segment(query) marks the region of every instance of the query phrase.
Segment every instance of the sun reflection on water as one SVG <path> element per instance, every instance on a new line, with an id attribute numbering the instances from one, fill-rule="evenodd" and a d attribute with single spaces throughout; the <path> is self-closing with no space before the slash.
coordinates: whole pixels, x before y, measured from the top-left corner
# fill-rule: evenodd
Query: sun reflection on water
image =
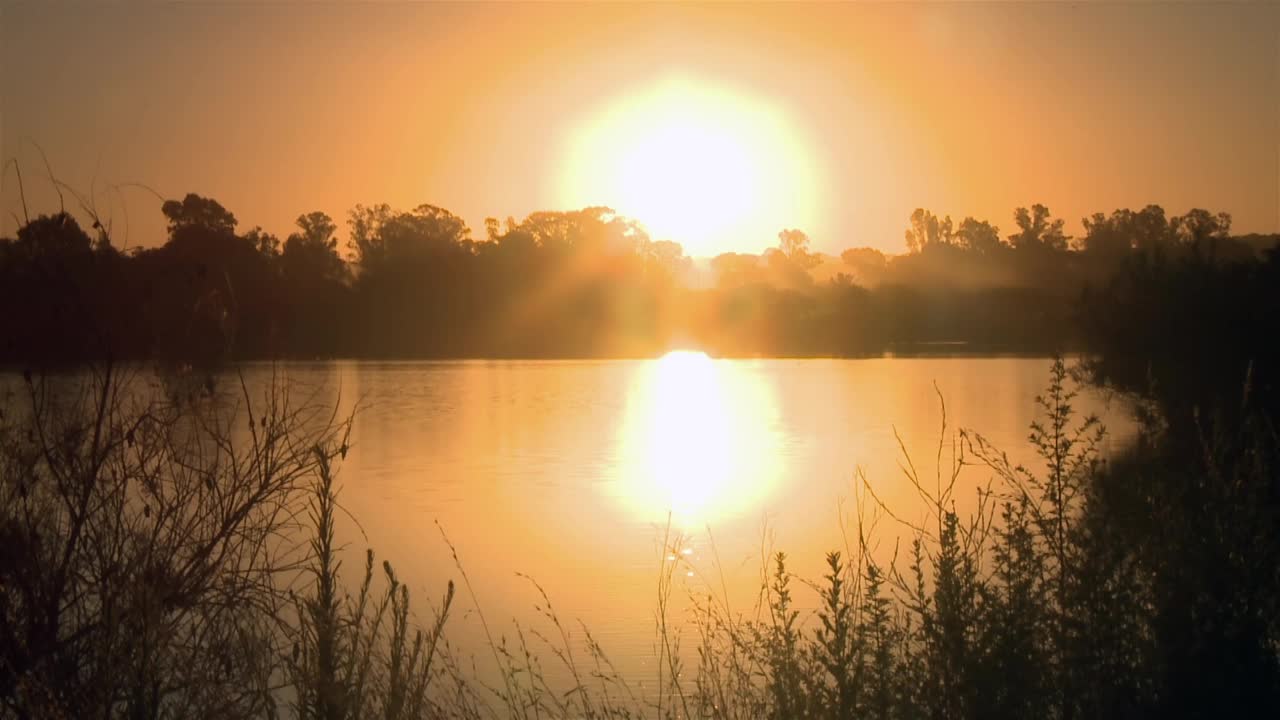
<path id="1" fill-rule="evenodd" d="M 626 414 L 619 439 L 620 469 L 618 496 L 628 510 L 646 520 L 660 522 L 670 513 L 674 522 L 681 527 L 694 527 L 759 508 L 773 489 L 778 473 L 777 411 L 768 382 L 756 376 L 748 365 L 715 362 L 702 352 L 677 351 L 645 367 L 629 393 Z"/>

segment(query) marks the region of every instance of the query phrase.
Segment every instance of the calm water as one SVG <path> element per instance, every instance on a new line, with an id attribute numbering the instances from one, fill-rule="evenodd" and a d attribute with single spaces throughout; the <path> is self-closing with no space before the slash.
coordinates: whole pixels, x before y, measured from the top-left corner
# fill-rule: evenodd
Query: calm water
<path id="1" fill-rule="evenodd" d="M 904 478 L 896 431 L 926 485 L 934 484 L 942 417 L 938 392 L 945 399 L 948 425 L 942 463 L 946 475 L 956 429 L 977 429 L 1017 461 L 1036 462 L 1025 441 L 1036 397 L 1048 380 L 1049 360 L 1018 358 L 936 358 L 837 360 L 714 360 L 682 353 L 657 361 L 543 362 L 348 362 L 288 365 L 288 378 L 317 390 L 322 400 L 359 404 L 351 452 L 341 469 L 342 502 L 363 529 L 349 522 L 342 532 L 352 554 L 346 565 L 352 582 L 365 546 L 391 561 L 419 601 L 438 599 L 448 579 L 461 579 L 436 522 L 453 541 L 493 633 L 511 633 L 512 621 L 537 625 L 537 591 L 518 572 L 538 580 L 563 619 L 584 621 L 624 673 L 649 681 L 657 576 L 668 557 L 661 544 L 668 524 L 688 538 L 677 547 L 681 595 L 709 590 L 728 593 L 733 609 L 751 610 L 765 547 L 786 550 L 798 574 L 819 577 L 825 552 L 842 547 L 842 522 L 876 511 L 854 476 L 859 469 L 897 516 L 911 521 L 924 517 L 920 496 Z M 1122 406 L 1085 392 L 1076 407 L 1105 417 L 1114 448 L 1131 432 Z M 450 638 L 480 655 L 475 607 L 465 593 Z M 962 476 L 958 503 L 962 512 L 991 472 L 969 467 Z M 877 554 L 888 559 L 901 526 L 881 516 Z"/>

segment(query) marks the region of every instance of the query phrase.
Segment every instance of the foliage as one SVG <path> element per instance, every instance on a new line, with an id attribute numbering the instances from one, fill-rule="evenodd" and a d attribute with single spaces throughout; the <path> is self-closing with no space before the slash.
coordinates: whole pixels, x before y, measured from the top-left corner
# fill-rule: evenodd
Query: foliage
<path id="1" fill-rule="evenodd" d="M 1088 218 L 1075 250 L 1046 207 L 1019 208 L 1008 244 L 988 223 L 913 213 L 907 256 L 846 251 L 847 273 L 816 283 L 820 262 L 801 231 L 787 229 L 763 256 L 728 254 L 713 259 L 714 287 L 694 287 L 694 266 L 675 243 L 651 240 L 639 225 L 602 207 L 486 223 L 486 240 L 473 241 L 465 222 L 441 208 L 356 207 L 349 219 L 353 263 L 339 257 L 335 222 L 322 212 L 303 215 L 283 245 L 258 227 L 237 235 L 235 216 L 213 200 L 190 195 L 163 205 L 171 236 L 162 248 L 121 253 L 96 217 L 89 235 L 69 213 L 38 217 L 0 245 L 0 303 L 25 310 L 4 315 L 0 356 L 39 368 L 97 358 L 80 386 L 29 370 L 0 415 L 0 708 L 14 717 L 562 717 L 849 718 L 1274 716 L 1280 713 L 1280 439 L 1276 433 L 1280 251 L 1229 236 L 1230 218 L 1198 209 L 1169 220 L 1158 206 Z M 569 629 L 539 585 L 539 620 L 494 637 L 479 610 L 499 684 L 489 684 L 445 638 L 456 589 L 451 581 L 423 628 L 411 612 L 409 592 L 386 562 L 378 574 L 370 551 L 358 589 L 345 586 L 333 533 L 337 501 L 334 462 L 346 454 L 345 423 L 291 405 L 280 387 L 224 393 L 204 368 L 240 358 L 288 355 L 646 355 L 685 335 L 718 353 L 858 353 L 949 340 L 1040 349 L 1072 340 L 1072 326 L 1088 351 L 1079 376 L 1135 399 L 1143 429 L 1134 446 L 1104 461 L 1098 419 L 1076 417 L 1067 365 L 1056 360 L 1028 438 L 1045 466 L 1019 467 L 976 432 L 951 437 L 952 467 L 944 468 L 945 417 L 932 489 L 905 458 L 905 476 L 929 507 L 900 563 L 878 564 L 871 555 L 876 521 L 857 521 L 854 543 L 827 556 L 827 573 L 815 582 L 795 578 L 780 552 L 764 563 L 758 605 L 746 614 L 731 612 L 728 597 L 696 597 L 689 617 L 672 617 L 679 539 L 665 541 L 655 609 L 656 685 L 620 676 L 586 628 Z M 975 465 L 992 476 L 972 516 L 957 514 L 955 490 L 961 472 Z M 157 357 L 166 371 L 155 384 L 117 360 Z M 899 521 L 864 480 L 865 506 Z M 544 663 L 555 663 L 571 678 L 567 689 L 549 681 Z M 302 555 L 288 553 L 302 529 L 312 538 Z M 460 559 L 461 587 L 476 601 Z M 681 651 L 691 633 L 696 657 Z"/>
<path id="2" fill-rule="evenodd" d="M 88 207 L 94 238 L 69 214 L 36 217 L 0 246 L 0 361 L 47 367 L 105 360 L 159 360 L 173 366 L 209 367 L 240 359 L 342 357 L 646 357 L 692 342 L 717 355 L 855 355 L 961 347 L 979 351 L 1046 352 L 1089 349 L 1100 333 L 1089 317 L 1075 311 L 1083 291 L 1096 303 L 1125 303 L 1123 278 L 1148 257 L 1175 264 L 1194 257 L 1255 269 L 1275 237 L 1232 238 L 1229 216 L 1198 209 L 1169 219 L 1158 205 L 1084 218 L 1085 235 L 1072 242 L 1042 204 L 1014 211 L 1015 232 L 1002 241 L 999 227 L 969 216 L 958 223 L 918 208 L 910 217 L 902 256 L 867 248 L 847 248 L 837 259 L 812 250 L 810 236 L 794 227 L 778 233 L 778 246 L 758 254 L 728 253 L 697 263 L 674 241 L 650 238 L 642 226 L 603 207 L 486 221 L 483 239 L 474 239 L 464 220 L 443 208 L 425 203 L 405 212 L 384 204 L 358 205 L 348 213 L 344 256 L 337 222 L 321 211 L 305 213 L 285 240 L 257 227 L 238 232 L 236 216 L 212 198 L 192 194 L 162 204 L 169 232 L 162 246 L 122 252 L 112 244 L 109 226 Z M 1145 317 L 1120 315 L 1114 319 L 1157 327 Z M 1250 287 L 1250 291 L 1274 300 L 1275 290 Z"/>
<path id="3" fill-rule="evenodd" d="M 28 375 L 0 422 L 0 692 L 0 706 L 19 717 L 239 717 L 261 712 L 272 704 L 282 595 L 274 588 L 289 562 L 286 553 L 295 503 L 318 464 L 335 453 L 339 427 L 315 422 L 308 410 L 291 407 L 279 388 L 268 388 L 260 395 L 244 386 L 228 397 L 211 385 L 148 386 L 131 373 L 107 365 L 79 386 Z"/>
<path id="4" fill-rule="evenodd" d="M 694 595 L 688 616 L 673 616 L 671 597 L 686 566 L 680 537 L 664 538 L 655 614 L 656 681 L 619 675 L 587 628 L 569 628 L 538 584 L 538 619 L 494 636 L 453 545 L 461 585 L 488 637 L 487 648 L 458 648 L 447 641 L 447 629 L 457 598 L 452 580 L 420 626 L 407 589 L 386 562 L 379 574 L 368 552 L 356 587 L 345 584 L 334 529 L 339 506 L 334 464 L 346 454 L 345 424 L 290 406 L 279 388 L 226 394 L 188 377 L 172 378 L 149 395 L 108 367 L 78 393 L 33 375 L 0 432 L 0 588 L 0 703 L 12 717 L 120 717 L 479 718 L 660 718 L 1195 717 L 1211 714 L 1269 716 L 1280 710 L 1280 498 L 1274 482 L 1280 439 L 1266 414 L 1248 412 L 1244 424 L 1203 423 L 1194 449 L 1167 446 L 1167 423 L 1150 423 L 1134 449 L 1104 464 L 1097 418 L 1077 418 L 1066 364 L 1057 360 L 1027 439 L 1045 464 L 1040 470 L 1016 465 L 977 432 L 948 436 L 944 417 L 935 482 L 927 483 L 908 457 L 903 470 L 930 510 L 928 522 L 908 526 L 912 539 L 904 561 L 882 564 L 871 556 L 880 517 L 900 521 L 866 482 L 845 551 L 828 553 L 825 576 L 811 583 L 793 576 L 782 552 L 768 560 L 757 607 L 735 614 L 726 595 Z M 975 466 L 993 477 L 969 518 L 955 512 L 956 481 Z M 468 651 L 489 653 L 496 675 L 478 675 Z M 311 537 L 301 556 L 287 551 L 300 530 Z M 560 666 L 568 684 L 550 681 L 549 662 Z M 693 639 L 696 663 L 680 647 Z"/>

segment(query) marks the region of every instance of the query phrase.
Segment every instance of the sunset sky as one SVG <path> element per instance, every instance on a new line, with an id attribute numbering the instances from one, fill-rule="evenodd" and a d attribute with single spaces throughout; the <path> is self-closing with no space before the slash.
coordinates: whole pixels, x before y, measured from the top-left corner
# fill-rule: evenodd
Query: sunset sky
<path id="1" fill-rule="evenodd" d="M 320 209 L 342 221 L 354 203 L 437 204 L 462 215 L 480 238 L 485 216 L 521 217 L 535 210 L 610 205 L 701 255 L 771 246 L 784 226 L 804 229 L 823 252 L 864 244 L 899 253 L 911 209 L 986 218 L 1010 233 L 1013 207 L 1042 201 L 1076 233 L 1082 214 L 1159 202 L 1173 215 L 1195 206 L 1232 212 L 1237 232 L 1280 232 L 1280 4 L 1204 5 L 646 5 L 171 4 L 140 6 L 1 3 L 0 19 L 0 156 L 18 159 L 32 213 L 58 209 L 37 144 L 58 178 L 95 201 L 114 220 L 118 243 L 145 246 L 164 240 L 157 198 L 127 183 L 142 183 L 168 198 L 194 192 L 214 197 L 236 213 L 243 229 L 257 224 L 284 237 L 299 213 Z M 4 172 L 2 233 L 12 233 L 22 212 L 14 169 Z"/>

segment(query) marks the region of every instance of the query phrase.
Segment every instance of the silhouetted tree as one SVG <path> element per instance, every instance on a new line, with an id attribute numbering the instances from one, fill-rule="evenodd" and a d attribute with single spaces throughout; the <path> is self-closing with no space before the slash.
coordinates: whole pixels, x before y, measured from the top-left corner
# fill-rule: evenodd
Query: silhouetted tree
<path id="1" fill-rule="evenodd" d="M 336 224 L 326 213 L 316 211 L 298 217 L 296 221 L 299 231 L 290 234 L 285 241 L 281 255 L 281 259 L 286 277 L 296 278 L 317 277 L 332 281 L 345 281 L 349 272 L 345 263 L 337 251 Z"/>
<path id="2" fill-rule="evenodd" d="M 281 253 L 281 244 L 278 237 L 265 231 L 260 227 L 255 226 L 245 233 L 243 237 L 247 242 L 269 261 L 277 260 Z"/>
<path id="3" fill-rule="evenodd" d="M 406 213 L 395 213 L 383 223 L 376 237 L 382 246 L 382 251 L 390 261 L 408 260 L 426 254 L 447 253 L 462 246 L 470 240 L 470 230 L 461 218 L 442 208 L 433 205 L 423 204 Z"/>
<path id="4" fill-rule="evenodd" d="M 309 356 L 334 356 L 343 349 L 342 327 L 349 322 L 350 278 L 349 268 L 337 252 L 336 223 L 326 214 L 318 211 L 299 216 L 296 222 L 299 231 L 290 234 L 284 244 L 279 260 L 286 297 L 288 344 L 288 353 Z"/>
<path id="5" fill-rule="evenodd" d="M 1112 258 L 1123 256 L 1131 252 L 1136 235 L 1133 231 L 1134 215 L 1130 210 L 1115 210 L 1109 218 L 1103 213 L 1096 213 L 1091 217 L 1081 219 L 1086 234 L 1079 240 L 1079 247 L 1086 252 Z"/>
<path id="6" fill-rule="evenodd" d="M 809 252 L 810 239 L 804 232 L 797 229 L 784 229 L 778 233 L 779 243 L 779 249 L 791 262 L 803 269 L 808 270 L 820 263 L 822 260 Z"/>
<path id="7" fill-rule="evenodd" d="M 1173 218 L 1170 222 L 1171 231 L 1178 242 L 1190 246 L 1201 246 L 1211 241 L 1222 240 L 1228 237 L 1231 224 L 1231 216 L 1226 213 L 1220 213 L 1214 214 L 1207 210 L 1196 208 L 1182 216 Z"/>
<path id="8" fill-rule="evenodd" d="M 279 354 L 283 299 L 276 264 L 277 240 L 257 227 L 242 236 L 235 234 L 236 218 L 217 201 L 189 193 L 182 202 L 169 200 L 161 208 L 169 222 L 169 240 L 160 251 L 141 256 L 145 297 L 150 298 L 143 309 L 152 327 L 158 355 L 178 364 L 203 365 L 239 358 Z"/>
<path id="9" fill-rule="evenodd" d="M 905 234 L 905 240 L 909 253 L 920 253 L 934 247 L 951 245 L 954 239 L 952 222 L 949 216 L 940 220 L 932 213 L 918 207 L 910 216 L 910 225 Z"/>
<path id="10" fill-rule="evenodd" d="M 851 248 L 842 252 L 840 257 L 844 264 L 852 269 L 855 281 L 862 285 L 867 286 L 877 284 L 887 268 L 887 259 L 884 253 L 874 248 L 866 247 L 862 248 Z"/>
<path id="11" fill-rule="evenodd" d="M 355 265 L 360 271 L 366 271 L 379 263 L 383 258 L 384 251 L 380 228 L 392 217 L 392 209 L 385 203 L 372 206 L 356 205 L 349 213 L 348 219 L 349 235 L 348 246 Z"/>
<path id="12" fill-rule="evenodd" d="M 41 215 L 18 229 L 17 238 L 4 244 L 0 260 L 0 303 L 6 310 L 0 317 L 0 334 L 6 347 L 0 348 L 0 356 L 43 364 L 96 359 L 119 350 L 107 335 L 115 307 L 112 291 L 117 282 L 118 257 L 108 241 L 94 242 L 71 215 L 63 212 L 50 216 Z"/>
<path id="13" fill-rule="evenodd" d="M 960 224 L 955 234 L 956 243 L 961 248 L 976 253 L 986 255 L 994 254 L 1004 247 L 999 234 L 999 228 L 986 221 L 979 221 L 971 217 L 966 217 Z"/>
<path id="14" fill-rule="evenodd" d="M 811 249 L 808 236 L 792 228 L 779 233 L 779 246 L 758 254 L 722 253 L 702 272 L 675 242 L 651 239 L 640 225 L 604 206 L 486 221 L 484 239 L 475 240 L 461 217 L 432 204 L 401 212 L 387 205 L 357 206 L 347 215 L 349 262 L 339 255 L 336 223 L 321 211 L 303 215 L 283 243 L 259 226 L 238 234 L 236 217 L 215 200 L 192 194 L 162 204 L 169 234 L 165 246 L 117 254 L 100 224 L 93 240 L 68 216 L 36 219 L 0 245 L 0 295 L 10 307 L 33 306 L 30 312 L 9 313 L 4 358 L 83 358 L 89 333 L 58 330 L 72 300 L 81 308 L 76 327 L 93 327 L 96 351 L 120 357 L 156 357 L 182 366 L 275 356 L 537 356 L 653 353 L 675 336 L 734 353 L 839 354 L 957 342 L 988 349 L 1044 350 L 1079 348 L 1081 321 L 1073 310 L 1084 288 L 1103 288 L 1134 255 L 1173 259 L 1196 254 L 1211 264 L 1255 262 L 1275 237 L 1231 238 L 1229 216 L 1196 209 L 1169 222 L 1159 206 L 1089 216 L 1074 248 L 1043 204 L 1017 210 L 1018 232 L 1009 237 L 1014 253 L 990 223 L 967 216 L 958 226 L 921 208 L 912 213 L 905 236 L 911 252 L 890 256 L 869 247 L 845 250 L 838 267 Z"/>
<path id="15" fill-rule="evenodd" d="M 1016 249 L 1047 249 L 1057 251 L 1065 251 L 1068 246 L 1068 239 L 1063 230 L 1064 223 L 1062 219 L 1051 219 L 1049 208 L 1040 204 L 1034 204 L 1030 210 L 1026 208 L 1016 208 L 1014 218 L 1019 231 L 1009 236 L 1009 242 Z"/>
<path id="16" fill-rule="evenodd" d="M 168 200 L 164 202 L 161 209 L 168 221 L 168 227 L 171 238 L 178 237 L 182 231 L 188 228 L 199 228 L 214 234 L 233 234 L 237 221 L 235 216 L 216 201 L 190 192 L 182 201 Z"/>

